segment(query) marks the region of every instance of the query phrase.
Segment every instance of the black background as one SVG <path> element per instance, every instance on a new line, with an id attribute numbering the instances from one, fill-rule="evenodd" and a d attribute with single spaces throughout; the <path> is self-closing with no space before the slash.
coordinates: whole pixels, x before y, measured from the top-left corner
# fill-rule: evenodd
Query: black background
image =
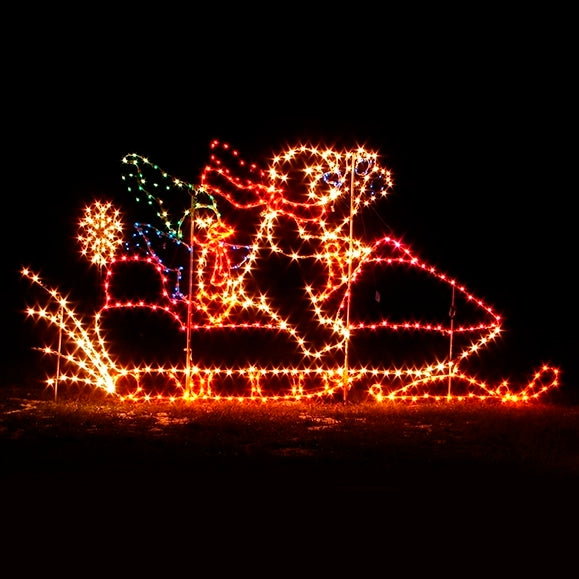
<path id="1" fill-rule="evenodd" d="M 418 254 L 455 277 L 505 316 L 504 350 L 499 358 L 507 373 L 531 373 L 544 361 L 560 366 L 566 386 L 579 388 L 575 366 L 579 345 L 577 336 L 575 208 L 573 78 L 568 17 L 559 13 L 477 13 L 469 14 L 419 13 L 403 20 L 369 13 L 313 14 L 297 9 L 287 15 L 241 12 L 216 14 L 91 13 L 68 16 L 49 10 L 19 16 L 13 20 L 15 34 L 6 42 L 4 80 L 4 178 L 2 243 L 6 260 L 2 275 L 2 375 L 18 381 L 31 372 L 25 365 L 38 337 L 23 315 L 28 288 L 18 272 L 25 264 L 74 297 L 91 291 L 94 278 L 80 262 L 73 238 L 82 206 L 96 198 L 125 202 L 119 162 L 128 152 L 144 155 L 172 174 L 195 184 L 207 159 L 212 138 L 228 142 L 247 159 L 262 162 L 287 145 L 303 141 L 362 144 L 380 152 L 383 164 L 394 172 L 395 188 L 382 207 L 383 221 Z"/>

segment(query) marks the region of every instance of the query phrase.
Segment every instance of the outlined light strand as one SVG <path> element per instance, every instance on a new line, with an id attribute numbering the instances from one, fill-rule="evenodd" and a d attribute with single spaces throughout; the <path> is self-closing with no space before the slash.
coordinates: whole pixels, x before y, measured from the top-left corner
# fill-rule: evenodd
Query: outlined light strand
<path id="1" fill-rule="evenodd" d="M 64 337 L 63 348 L 44 346 L 43 351 L 59 360 L 58 382 L 98 388 L 127 400 L 302 400 L 360 393 L 377 402 L 496 400 L 515 403 L 539 398 L 558 385 L 559 369 L 543 364 L 522 387 L 514 387 L 505 379 L 491 384 L 466 370 L 468 359 L 477 358 L 501 335 L 502 317 L 464 286 L 422 259 L 402 239 L 368 228 L 364 216 L 393 190 L 392 173 L 380 166 L 378 154 L 361 147 L 343 151 L 303 144 L 280 152 L 264 167 L 245 162 L 231 146 L 214 140 L 208 162 L 196 187 L 174 177 L 143 157 L 133 153 L 123 158 L 123 181 L 139 207 L 152 218 L 152 223 L 137 221 L 127 228 L 119 211 L 110 203 L 95 201 L 85 208 L 78 235 L 81 255 L 104 271 L 103 303 L 90 321 L 82 320 L 68 301 L 27 267 L 21 274 L 44 292 L 45 304 L 27 309 L 27 315 L 57 328 Z M 269 360 L 265 351 L 251 352 L 252 361 L 240 354 L 235 363 L 216 362 L 201 354 L 189 364 L 122 364 L 114 353 L 115 342 L 103 321 L 114 311 L 142 311 L 171 320 L 180 335 L 236 337 L 240 353 L 252 335 L 269 341 L 284 340 L 281 362 Z M 393 293 L 406 277 L 426 286 L 410 314 L 398 313 Z M 140 287 L 137 296 L 122 291 L 122 271 L 150 271 L 159 284 L 155 292 Z M 383 345 L 385 335 L 397 342 L 404 336 L 431 340 L 437 347 L 420 343 L 394 362 L 396 347 Z M 453 324 L 441 307 L 432 315 L 419 316 L 420 306 L 435 304 L 435 296 L 449 297 L 453 293 Z M 454 296 L 460 305 L 454 318 Z"/>

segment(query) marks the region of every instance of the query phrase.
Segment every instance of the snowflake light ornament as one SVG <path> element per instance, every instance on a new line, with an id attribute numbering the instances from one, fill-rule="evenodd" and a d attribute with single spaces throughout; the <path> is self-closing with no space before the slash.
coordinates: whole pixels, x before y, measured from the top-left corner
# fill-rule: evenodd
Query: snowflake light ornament
<path id="1" fill-rule="evenodd" d="M 132 154 L 123 158 L 123 180 L 140 207 L 153 214 L 153 222 L 136 222 L 120 253 L 118 238 L 122 230 L 118 212 L 108 204 L 93 203 L 81 223 L 83 254 L 106 270 L 104 303 L 95 316 L 94 326 L 63 361 L 77 369 L 74 375 L 65 374 L 60 380 L 84 381 L 131 400 L 156 397 L 191 400 L 246 399 L 274 400 L 363 395 L 376 401 L 458 400 L 485 399 L 517 402 L 538 398 L 558 384 L 558 369 L 544 365 L 522 387 L 514 388 L 505 380 L 492 385 L 465 369 L 468 361 L 478 357 L 501 333 L 502 317 L 464 286 L 424 260 L 398 238 L 369 226 L 368 215 L 393 188 L 392 173 L 380 165 L 378 154 L 361 147 L 346 151 L 303 144 L 280 152 L 264 167 L 244 161 L 229 145 L 213 141 L 208 162 L 196 187 L 172 176 L 140 155 Z M 187 358 L 180 363 L 119 363 L 106 321 L 113 313 L 138 310 L 170 320 L 178 337 L 187 336 Z M 118 280 L 121 271 L 142 268 L 154 274 L 158 288 L 154 293 L 127 296 Z M 29 309 L 29 315 L 43 319 L 42 310 Z M 41 286 L 39 279 L 26 270 L 22 273 Z M 70 313 L 69 321 L 77 326 L 80 322 Z"/>
<path id="2" fill-rule="evenodd" d="M 94 201 L 84 209 L 84 214 L 79 223 L 79 233 L 77 238 L 80 244 L 81 255 L 87 257 L 92 264 L 103 267 L 113 259 L 123 242 L 123 231 L 121 215 L 119 210 L 114 208 L 111 202 Z"/>

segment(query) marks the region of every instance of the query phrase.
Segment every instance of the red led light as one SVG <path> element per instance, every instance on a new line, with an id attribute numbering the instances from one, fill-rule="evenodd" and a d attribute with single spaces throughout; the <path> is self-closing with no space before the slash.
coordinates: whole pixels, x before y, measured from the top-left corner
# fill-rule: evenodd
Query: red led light
<path id="1" fill-rule="evenodd" d="M 49 379 L 50 385 L 77 384 L 102 389 L 128 400 L 152 399 L 145 383 L 153 376 L 168 386 L 156 398 L 191 400 L 222 399 L 293 400 L 342 395 L 345 399 L 353 389 L 360 389 L 375 401 L 473 400 L 528 401 L 540 397 L 558 385 L 558 369 L 544 364 L 524 386 L 515 389 L 504 380 L 493 386 L 468 372 L 466 365 L 500 335 L 502 319 L 491 307 L 453 279 L 419 257 L 408 245 L 391 235 L 362 235 L 364 213 L 390 193 L 393 183 L 391 172 L 380 166 L 378 155 L 361 147 L 345 151 L 302 145 L 281 152 L 264 168 L 244 161 L 229 145 L 214 141 L 198 187 L 173 177 L 143 157 L 132 154 L 123 158 L 124 180 L 138 202 L 154 209 L 156 224 L 134 224 L 132 238 L 120 212 L 112 204 L 96 201 L 86 207 L 79 228 L 80 253 L 103 271 L 103 303 L 90 322 L 82 318 L 57 290 L 47 287 L 37 275 L 24 268 L 21 274 L 45 291 L 49 302 L 42 307 L 28 308 L 27 314 L 56 327 L 63 339 L 58 349 L 44 348 L 59 361 L 57 375 Z M 186 355 L 182 365 L 122 365 L 116 360 L 102 322 L 108 311 L 135 309 L 170 318 L 186 336 Z M 295 353 L 288 363 L 273 362 L 265 356 L 231 365 L 216 364 L 201 357 L 193 360 L 190 344 L 194 332 L 207 335 L 225 331 L 239 338 L 240 349 L 251 332 L 283 337 Z M 394 273 L 416 276 L 452 297 L 452 312 L 456 301 L 476 319 L 421 319 L 413 314 L 397 319 L 395 311 L 382 312 L 392 298 L 383 296 L 395 288 Z M 389 349 L 381 359 L 360 363 L 360 347 L 354 356 L 352 345 L 360 338 L 379 340 L 384 336 L 418 335 L 446 341 L 446 353 L 433 355 L 425 346 L 423 360 L 392 363 Z M 140 267 L 153 273 L 160 289 L 152 295 L 124 297 L 119 294 L 119 276 L 125 267 Z M 261 271 L 273 268 L 272 287 L 282 269 L 299 272 L 295 287 L 264 288 Z M 377 276 L 387 281 L 359 307 L 362 286 Z M 275 293 L 286 289 L 290 295 L 289 306 Z"/>

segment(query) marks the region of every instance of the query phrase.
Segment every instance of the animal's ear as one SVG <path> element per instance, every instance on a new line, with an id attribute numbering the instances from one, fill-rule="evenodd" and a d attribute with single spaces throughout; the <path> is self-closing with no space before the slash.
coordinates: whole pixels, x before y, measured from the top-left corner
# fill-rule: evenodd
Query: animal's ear
<path id="1" fill-rule="evenodd" d="M 336 150 L 318 146 L 307 145 L 295 147 L 274 158 L 270 168 L 270 174 L 276 188 L 280 191 L 287 202 L 301 208 L 318 206 L 328 208 L 331 214 L 341 216 L 350 210 L 350 193 L 354 184 L 353 194 L 356 205 L 366 205 L 376 196 L 385 195 L 391 185 L 390 173 L 381 168 L 377 162 L 377 154 L 362 148 L 354 150 Z"/>

